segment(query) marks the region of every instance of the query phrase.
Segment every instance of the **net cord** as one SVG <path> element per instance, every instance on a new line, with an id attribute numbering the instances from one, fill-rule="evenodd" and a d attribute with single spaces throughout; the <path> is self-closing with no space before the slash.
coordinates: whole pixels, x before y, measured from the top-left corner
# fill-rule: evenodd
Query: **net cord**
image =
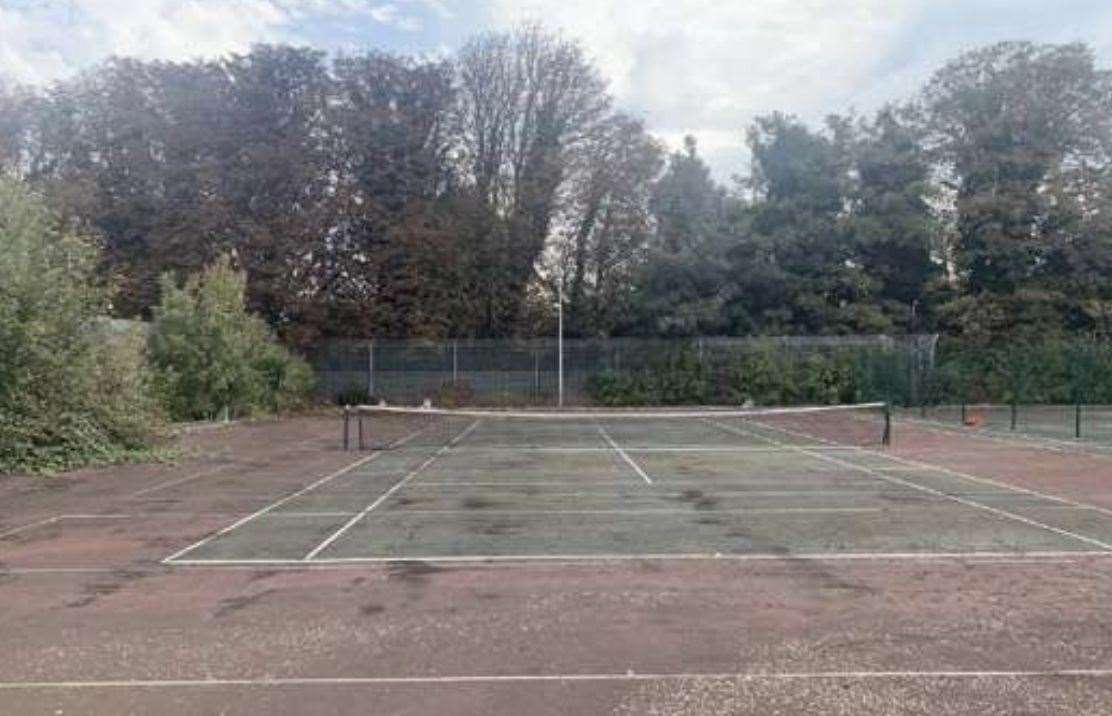
<path id="1" fill-rule="evenodd" d="M 712 417 L 756 418 L 780 415 L 800 415 L 869 410 L 883 410 L 887 405 L 882 402 L 826 406 L 811 406 L 733 410 L 729 409 L 717 410 L 712 409 L 693 411 L 511 411 L 456 409 L 398 406 L 361 405 L 352 408 L 362 414 L 394 414 L 420 416 L 464 417 L 497 419 L 501 418 L 518 419 L 561 420 L 608 419 L 690 419 Z"/>

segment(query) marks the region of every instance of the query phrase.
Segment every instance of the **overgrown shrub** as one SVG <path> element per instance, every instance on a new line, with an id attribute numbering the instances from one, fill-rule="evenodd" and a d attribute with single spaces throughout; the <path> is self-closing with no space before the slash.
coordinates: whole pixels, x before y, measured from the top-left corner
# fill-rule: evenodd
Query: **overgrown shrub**
<path id="1" fill-rule="evenodd" d="M 157 372 L 161 395 L 172 417 L 178 420 L 212 419 L 286 410 L 308 399 L 313 383 L 312 372 L 306 363 L 278 345 L 265 322 L 247 310 L 245 299 L 246 276 L 232 267 L 231 260 L 225 256 L 201 273 L 190 277 L 180 289 L 169 276 L 162 279 L 160 304 L 156 309 L 150 337 L 150 355 Z"/>
<path id="2" fill-rule="evenodd" d="M 108 291 L 93 280 L 98 251 L 90 240 L 63 231 L 40 200 L 15 181 L 0 178 L 0 472 L 50 472 L 96 463 L 125 460 L 148 454 L 164 427 L 163 415 L 152 391 L 152 376 L 144 360 L 142 337 L 136 334 L 114 335 L 98 317 L 106 311 Z"/>
<path id="3" fill-rule="evenodd" d="M 438 392 L 437 405 L 446 408 L 452 408 L 470 405 L 474 402 L 475 392 L 471 382 L 465 379 L 449 381 L 442 384 Z"/>

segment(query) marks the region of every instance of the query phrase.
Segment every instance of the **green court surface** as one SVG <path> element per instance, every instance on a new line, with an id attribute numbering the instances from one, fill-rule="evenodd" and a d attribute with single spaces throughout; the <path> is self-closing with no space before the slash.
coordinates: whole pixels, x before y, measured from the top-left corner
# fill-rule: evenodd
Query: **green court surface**
<path id="1" fill-rule="evenodd" d="M 644 421 L 610 417 L 525 422 L 467 415 L 417 427 L 420 435 L 358 458 L 346 469 L 318 479 L 306 476 L 306 486 L 165 559 L 168 564 L 317 563 L 404 560 L 488 560 L 677 558 L 710 557 L 746 559 L 820 556 L 853 559 L 895 554 L 915 556 L 1104 552 L 1112 549 L 1112 512 L 901 459 L 877 444 L 846 444 L 836 439 L 861 432 L 860 414 L 824 417 L 831 429 L 817 431 L 816 424 L 736 416 Z"/>

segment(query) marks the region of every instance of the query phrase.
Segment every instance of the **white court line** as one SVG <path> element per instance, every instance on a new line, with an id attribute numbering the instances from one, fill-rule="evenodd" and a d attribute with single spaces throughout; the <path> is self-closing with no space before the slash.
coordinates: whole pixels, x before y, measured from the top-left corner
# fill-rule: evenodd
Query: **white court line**
<path id="1" fill-rule="evenodd" d="M 475 516 L 546 515 L 675 515 L 696 516 L 708 514 L 766 514 L 817 513 L 854 513 L 891 511 L 902 508 L 877 507 L 770 507 L 758 508 L 715 509 L 711 508 L 669 509 L 660 508 L 654 509 L 573 509 L 541 510 L 453 509 L 402 509 L 381 513 L 393 517 L 407 517 L 413 515 L 471 515 Z"/>
<path id="2" fill-rule="evenodd" d="M 172 563 L 183 555 L 206 544 L 216 538 L 222 536 L 292 500 L 305 494 L 346 473 L 379 457 L 383 452 L 377 452 L 361 458 L 334 472 L 329 474 L 289 495 L 258 510 L 188 546 L 163 559 L 164 564 Z M 422 428 L 393 443 L 393 447 L 403 445 L 425 430 Z"/>
<path id="3" fill-rule="evenodd" d="M 677 446 L 625 446 L 626 451 L 640 453 L 679 453 L 698 452 L 731 453 L 769 453 L 784 452 L 783 448 L 752 446 L 732 446 L 685 444 Z M 572 454 L 610 453 L 611 447 L 559 447 L 495 446 L 478 448 L 465 446 L 455 449 L 461 454 L 476 453 L 480 455 L 496 452 L 506 452 L 516 454 L 541 453 Z M 809 447 L 816 449 L 857 452 L 863 449 L 856 446 L 833 446 L 817 444 Z"/>
<path id="4" fill-rule="evenodd" d="M 569 481 L 534 481 L 526 479 L 509 479 L 501 481 L 468 481 L 456 480 L 452 481 L 426 480 L 410 487 L 414 489 L 456 487 L 462 488 L 479 487 L 501 487 L 518 486 L 523 490 L 532 487 L 539 487 L 552 486 L 565 487 L 569 486 Z M 631 482 L 627 479 L 621 480 L 593 481 L 584 481 L 584 483 L 592 486 L 611 487 L 630 487 Z M 607 453 L 612 452 L 608 448 Z"/>
<path id="5" fill-rule="evenodd" d="M 300 559 L 230 559 L 178 560 L 174 566 L 209 567 L 284 566 L 300 567 L 358 565 L 383 565 L 415 563 L 481 565 L 485 563 L 505 563 L 538 564 L 567 563 L 571 564 L 648 561 L 791 562 L 832 562 L 947 561 L 966 562 L 973 560 L 998 558 L 1020 560 L 1030 557 L 1034 560 L 1045 561 L 1050 559 L 1075 560 L 1081 558 L 1112 558 L 1112 551 L 1079 550 L 1073 551 L 1005 552 L 980 551 L 962 552 L 827 553 L 688 553 L 578 554 L 453 555 L 317 558 L 310 562 Z"/>
<path id="6" fill-rule="evenodd" d="M 860 471 L 890 482 L 912 488 L 1022 523 L 1069 538 L 1087 543 L 1105 550 L 1112 550 L 1112 545 L 1091 537 L 1057 527 L 1017 514 L 958 496 L 948 494 L 942 491 L 879 472 L 875 470 L 830 456 L 798 448 L 798 452 Z M 745 431 L 713 421 L 708 421 L 729 432 L 765 439 L 775 444 L 782 444 L 772 438 L 749 431 Z M 758 421 L 753 422 L 767 429 L 792 434 L 792 431 L 767 425 Z"/>
<path id="7" fill-rule="evenodd" d="M 637 463 L 616 443 L 606 431 L 601 424 L 596 425 L 600 434 L 615 452 L 649 485 L 653 484 L 653 481 Z"/>
<path id="8" fill-rule="evenodd" d="M 303 559 L 307 561 L 311 560 L 326 549 L 371 512 L 411 480 L 422 472 L 475 429 L 482 421 L 476 420 L 418 466 L 402 478 L 377 499 L 358 513 L 336 531 L 310 551 Z"/>
<path id="9" fill-rule="evenodd" d="M 236 466 L 235 463 L 227 463 L 195 472 L 183 477 L 161 483 L 132 493 L 125 497 L 132 498 L 141 496 L 210 475 L 230 468 Z"/>
<path id="10" fill-rule="evenodd" d="M 215 679 L 66 681 L 0 682 L 0 690 L 40 690 L 189 688 L 321 686 L 378 686 L 574 682 L 716 681 L 753 682 L 771 681 L 938 680 L 968 679 L 1103 678 L 1112 677 L 1112 669 L 1059 669 L 1055 670 L 957 670 L 935 671 L 828 671 L 802 672 L 677 672 L 637 673 L 632 670 L 610 673 L 451 675 L 426 676 L 310 677 L 278 677 Z"/>
<path id="11" fill-rule="evenodd" d="M 57 515 L 10 529 L 4 532 L 0 533 L 0 539 L 4 539 L 11 536 L 39 527 L 48 525 L 59 520 L 63 516 Z"/>
<path id="12" fill-rule="evenodd" d="M 834 556 L 806 555 L 791 557 L 780 554 L 756 555 L 758 559 L 750 559 L 748 555 L 639 555 L 633 554 L 596 557 L 580 555 L 553 559 L 528 555 L 487 557 L 480 556 L 364 558 L 354 558 L 337 561 L 322 559 L 306 562 L 299 559 L 277 560 L 197 560 L 176 562 L 172 565 L 110 567 L 0 567 L 0 575 L 49 575 L 117 573 L 122 570 L 154 574 L 171 574 L 176 570 L 253 571 L 264 569 L 294 572 L 317 571 L 362 571 L 415 563 L 432 564 L 447 569 L 521 569 L 541 567 L 594 568 L 605 565 L 618 566 L 637 561 L 684 562 L 756 563 L 781 561 L 832 562 L 841 559 Z M 1085 560 L 1112 560 L 1112 552 L 1078 551 L 1061 553 L 1049 552 L 1009 553 L 868 554 L 851 555 L 849 560 L 862 566 L 883 565 L 893 562 L 923 563 L 927 562 L 960 564 L 964 567 L 989 566 L 1075 564 Z"/>

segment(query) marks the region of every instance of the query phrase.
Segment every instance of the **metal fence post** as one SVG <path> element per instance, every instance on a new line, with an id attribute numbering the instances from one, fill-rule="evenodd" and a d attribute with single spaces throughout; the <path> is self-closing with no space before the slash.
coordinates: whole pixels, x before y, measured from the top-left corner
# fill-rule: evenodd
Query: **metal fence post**
<path id="1" fill-rule="evenodd" d="M 368 342 L 367 377 L 367 394 L 368 400 L 373 402 L 375 396 L 374 355 L 374 339 Z"/>

